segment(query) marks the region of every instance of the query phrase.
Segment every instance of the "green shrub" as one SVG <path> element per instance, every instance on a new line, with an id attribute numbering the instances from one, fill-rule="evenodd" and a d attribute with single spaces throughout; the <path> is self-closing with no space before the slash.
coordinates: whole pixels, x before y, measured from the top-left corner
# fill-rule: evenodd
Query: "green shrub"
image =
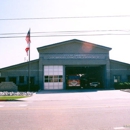
<path id="1" fill-rule="evenodd" d="M 115 90 L 116 89 L 130 89 L 130 82 L 121 82 L 117 83 L 114 83 Z"/>

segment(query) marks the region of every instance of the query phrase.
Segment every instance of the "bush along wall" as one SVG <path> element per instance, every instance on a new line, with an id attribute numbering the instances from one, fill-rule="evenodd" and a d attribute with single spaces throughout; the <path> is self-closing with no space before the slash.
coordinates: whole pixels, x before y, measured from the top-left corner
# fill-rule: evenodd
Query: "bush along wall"
<path id="1" fill-rule="evenodd" d="M 115 90 L 116 89 L 130 89 L 130 82 L 121 82 L 117 83 L 114 83 Z"/>

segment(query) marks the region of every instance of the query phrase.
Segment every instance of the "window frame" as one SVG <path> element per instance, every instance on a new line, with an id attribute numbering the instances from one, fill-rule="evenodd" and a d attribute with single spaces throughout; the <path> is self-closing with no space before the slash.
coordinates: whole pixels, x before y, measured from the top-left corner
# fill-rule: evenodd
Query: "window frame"
<path id="1" fill-rule="evenodd" d="M 114 83 L 118 83 L 121 82 L 121 75 L 114 75 L 114 79 L 113 77 L 114 81 Z"/>

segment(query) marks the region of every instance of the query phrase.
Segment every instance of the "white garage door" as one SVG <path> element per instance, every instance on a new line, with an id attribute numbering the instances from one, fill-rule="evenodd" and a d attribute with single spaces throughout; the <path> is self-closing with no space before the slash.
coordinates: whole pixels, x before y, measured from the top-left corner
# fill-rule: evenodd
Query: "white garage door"
<path id="1" fill-rule="evenodd" d="M 59 89 L 63 89 L 63 66 L 44 66 L 44 81 L 43 79 L 44 83 L 44 90 L 50 90 Z"/>

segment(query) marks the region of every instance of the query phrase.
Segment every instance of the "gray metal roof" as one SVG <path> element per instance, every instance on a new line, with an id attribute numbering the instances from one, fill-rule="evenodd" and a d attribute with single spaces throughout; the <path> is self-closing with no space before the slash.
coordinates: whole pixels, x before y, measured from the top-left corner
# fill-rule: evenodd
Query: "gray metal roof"
<path id="1" fill-rule="evenodd" d="M 74 42 L 72 43 L 77 42 L 82 44 L 85 43 L 92 44 L 100 48 L 107 50 L 111 50 L 112 48 L 99 45 L 92 43 L 80 40 L 76 39 L 71 39 L 73 40 L 69 40 L 61 42 L 56 43 L 49 45 L 44 46 L 37 48 L 38 51 L 42 50 L 53 47 L 66 44 L 70 43 Z"/>
<path id="2" fill-rule="evenodd" d="M 28 62 L 24 62 L 22 63 L 21 63 L 9 66 L 8 67 L 0 68 L 0 71 L 6 69 L 12 69 L 13 68 L 22 66 L 27 64 L 28 66 Z M 38 62 L 40 60 L 38 59 L 30 61 L 30 63 Z"/>

